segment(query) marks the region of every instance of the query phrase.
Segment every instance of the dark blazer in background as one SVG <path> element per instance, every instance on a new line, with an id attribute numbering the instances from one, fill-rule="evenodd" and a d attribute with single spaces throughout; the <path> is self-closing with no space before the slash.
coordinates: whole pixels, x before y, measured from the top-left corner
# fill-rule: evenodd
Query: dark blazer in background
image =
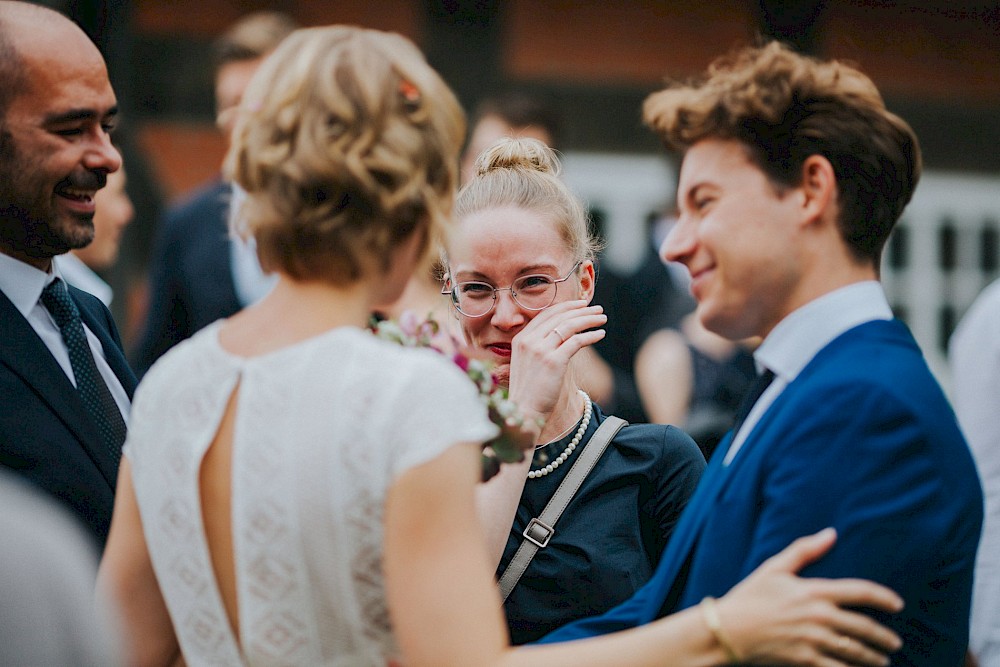
<path id="1" fill-rule="evenodd" d="M 59 364 L 28 322 L 4 294 L 0 294 L 0 464 L 33 483 L 69 506 L 103 547 L 109 528 L 119 461 L 106 448 L 77 391 Z M 131 400 L 137 381 L 123 355 L 119 334 L 109 311 L 97 298 L 70 285 L 69 292 L 80 312 L 82 320 L 101 342 L 107 361 Z"/>
<path id="2" fill-rule="evenodd" d="M 607 413 L 616 415 L 632 423 L 644 423 L 648 420 L 635 384 L 634 364 L 637 353 L 650 334 L 665 328 L 678 329 L 684 316 L 694 310 L 695 302 L 686 285 L 677 284 L 655 250 L 650 247 L 643 262 L 636 271 L 629 274 L 621 274 L 607 267 L 599 267 L 593 303 L 603 305 L 607 317 L 605 337 L 593 345 L 596 352 L 610 365 L 614 378 L 613 394 L 602 406 Z"/>
<path id="3" fill-rule="evenodd" d="M 220 179 L 196 192 L 190 199 L 167 212 L 160 225 L 151 258 L 149 280 L 149 306 L 142 332 L 132 355 L 136 371 L 141 376 L 165 352 L 210 323 L 238 312 L 242 307 L 237 296 L 232 273 L 228 221 L 230 186 Z"/>

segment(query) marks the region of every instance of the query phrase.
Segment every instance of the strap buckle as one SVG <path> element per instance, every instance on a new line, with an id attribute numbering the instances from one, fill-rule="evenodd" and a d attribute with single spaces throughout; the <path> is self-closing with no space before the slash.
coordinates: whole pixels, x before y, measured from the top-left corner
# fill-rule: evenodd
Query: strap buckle
<path id="1" fill-rule="evenodd" d="M 546 547 L 555 531 L 554 528 L 541 521 L 537 518 L 533 518 L 523 532 L 523 537 L 536 545 L 540 548 Z"/>

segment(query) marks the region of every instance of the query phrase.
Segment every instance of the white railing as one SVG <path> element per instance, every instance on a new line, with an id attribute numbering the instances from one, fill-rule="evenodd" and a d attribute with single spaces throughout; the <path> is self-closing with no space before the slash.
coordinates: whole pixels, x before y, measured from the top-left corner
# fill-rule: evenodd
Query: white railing
<path id="1" fill-rule="evenodd" d="M 981 290 L 1000 274 L 998 263 L 1000 228 L 1000 178 L 932 172 L 924 174 L 913 198 L 888 244 L 883 262 L 883 281 L 890 301 L 912 330 L 937 376 L 947 385 L 948 381 L 946 358 L 947 340 L 958 321 Z"/>
<path id="2" fill-rule="evenodd" d="M 674 169 L 665 157 L 623 154 L 569 153 L 564 156 L 565 179 L 592 209 L 600 210 L 604 218 L 604 229 L 608 243 L 603 260 L 616 269 L 627 272 L 642 260 L 648 242 L 645 229 L 647 218 L 661 212 L 666 202 L 672 200 L 676 182 Z"/>
<path id="3" fill-rule="evenodd" d="M 899 316 L 908 323 L 937 377 L 948 386 L 946 355 L 947 336 L 982 288 L 1000 274 L 1000 178 L 927 171 L 888 244 L 883 263 L 883 282 L 890 301 Z M 602 212 L 608 245 L 604 260 L 614 268 L 625 271 L 637 265 L 646 249 L 646 220 L 660 211 L 675 187 L 674 168 L 665 158 L 645 155 L 570 153 L 564 156 L 565 178 L 590 206 Z"/>

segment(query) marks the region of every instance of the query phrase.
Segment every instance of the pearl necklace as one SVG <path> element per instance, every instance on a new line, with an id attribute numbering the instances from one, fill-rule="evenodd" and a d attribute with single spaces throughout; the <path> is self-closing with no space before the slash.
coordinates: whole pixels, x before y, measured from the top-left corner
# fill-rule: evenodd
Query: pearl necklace
<path id="1" fill-rule="evenodd" d="M 582 390 L 578 390 L 584 401 L 584 412 L 579 426 L 573 438 L 555 460 L 542 468 L 535 470 L 529 470 L 527 475 L 528 479 L 534 479 L 546 476 L 552 472 L 565 462 L 579 444 L 589 424 L 592 414 L 592 403 L 588 394 Z"/>

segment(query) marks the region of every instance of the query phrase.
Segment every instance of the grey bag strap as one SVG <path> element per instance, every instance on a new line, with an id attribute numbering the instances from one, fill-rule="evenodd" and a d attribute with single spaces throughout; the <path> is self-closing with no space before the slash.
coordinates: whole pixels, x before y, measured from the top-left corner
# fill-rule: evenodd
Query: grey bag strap
<path id="1" fill-rule="evenodd" d="M 505 601 L 525 571 L 538 550 L 546 546 L 554 533 L 557 521 L 585 479 L 617 433 L 627 422 L 617 417 L 608 416 L 591 438 L 543 510 L 540 516 L 531 520 L 523 533 L 524 539 L 500 579 L 499 585 L 503 600 Z"/>

